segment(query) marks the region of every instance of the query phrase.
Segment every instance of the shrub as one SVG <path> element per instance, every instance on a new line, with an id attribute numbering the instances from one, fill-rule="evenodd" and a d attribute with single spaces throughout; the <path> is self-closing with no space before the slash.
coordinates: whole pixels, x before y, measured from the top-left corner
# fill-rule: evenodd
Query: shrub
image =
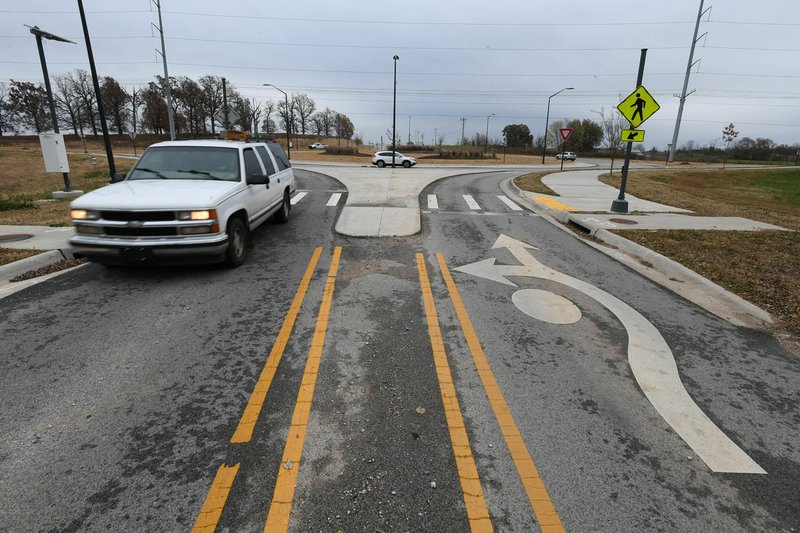
<path id="1" fill-rule="evenodd" d="M 357 147 L 345 146 L 329 146 L 325 148 L 325 154 L 336 155 L 348 155 L 353 156 L 358 155 Z"/>
<path id="2" fill-rule="evenodd" d="M 14 196 L 0 195 L 0 211 L 6 211 L 18 209 L 33 209 L 36 207 L 31 199 L 23 196 Z"/>

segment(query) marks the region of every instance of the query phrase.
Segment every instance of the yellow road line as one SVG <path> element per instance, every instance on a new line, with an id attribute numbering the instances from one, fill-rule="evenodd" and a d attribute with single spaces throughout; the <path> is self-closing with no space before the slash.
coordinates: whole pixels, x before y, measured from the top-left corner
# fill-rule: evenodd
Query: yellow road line
<path id="1" fill-rule="evenodd" d="M 457 396 L 443 342 L 436 309 L 423 254 L 417 252 L 416 257 L 425 311 L 439 385 L 459 477 L 461 485 L 469 523 L 472 532 L 493 532 L 493 527 L 483 493 Z"/>
<path id="2" fill-rule="evenodd" d="M 232 444 L 245 443 L 250 441 L 269 389 L 286 346 L 318 261 L 322 252 L 322 247 L 317 247 L 314 252 L 289 309 L 263 369 L 249 399 L 239 423 L 230 441 Z"/>
<path id="3" fill-rule="evenodd" d="M 317 377 L 321 359 L 341 252 L 341 247 L 336 247 L 334 250 L 314 333 L 305 369 L 292 418 L 291 423 L 280 466 L 272 499 L 264 529 L 264 533 L 275 533 L 287 531 L 300 464 Z"/>
<path id="4" fill-rule="evenodd" d="M 511 454 L 532 507 L 543 533 L 552 533 L 565 532 L 564 528 L 515 422 L 504 397 L 497 383 L 451 274 L 441 253 L 437 253 L 436 257 L 443 277 L 477 369 L 505 441 Z"/>
<path id="5" fill-rule="evenodd" d="M 234 480 L 239 468 L 239 463 L 231 467 L 222 464 L 218 470 L 193 529 L 193 533 L 213 533 L 217 525 L 226 502 Z"/>
<path id="6" fill-rule="evenodd" d="M 556 200 L 552 198 L 544 196 L 533 196 L 532 199 L 539 202 L 544 204 L 554 209 L 561 211 L 577 211 L 577 209 L 573 207 Z"/>

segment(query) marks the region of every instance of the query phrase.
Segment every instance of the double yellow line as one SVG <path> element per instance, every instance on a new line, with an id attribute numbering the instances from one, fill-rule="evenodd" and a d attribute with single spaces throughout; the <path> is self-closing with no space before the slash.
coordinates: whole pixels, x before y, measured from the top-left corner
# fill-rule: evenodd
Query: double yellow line
<path id="1" fill-rule="evenodd" d="M 481 381 L 532 508 L 543 533 L 560 533 L 565 531 L 542 480 L 495 378 L 442 253 L 436 253 L 436 259 Z M 461 414 L 444 347 L 434 301 L 423 254 L 419 252 L 416 257 L 427 322 L 443 401 L 469 522 L 473 533 L 494 531 L 488 512 Z"/>
<path id="2" fill-rule="evenodd" d="M 333 254 L 310 351 L 297 400 L 281 464 L 265 529 L 270 532 L 287 530 L 296 480 L 306 432 L 311 405 L 324 343 L 341 252 L 341 247 L 335 247 Z M 249 399 L 239 423 L 231 439 L 232 445 L 250 442 L 268 392 L 290 336 L 323 249 L 317 246 L 312 256 L 268 358 Z M 215 531 L 239 468 L 239 464 L 228 466 L 223 464 L 219 468 L 193 528 L 194 533 L 211 533 Z"/>
<path id="3" fill-rule="evenodd" d="M 308 422 L 323 351 L 342 248 L 336 246 L 332 257 L 311 345 L 307 360 L 264 529 L 265 533 L 284 532 L 288 530 L 294 494 L 308 426 Z M 433 295 L 423 254 L 417 253 L 416 259 L 425 313 L 438 381 L 471 532 L 476 533 L 492 533 L 493 527 L 463 418 L 445 349 Z M 443 256 L 439 253 L 436 258 L 477 370 L 542 532 L 547 533 L 564 532 L 563 527 L 494 376 Z M 232 445 L 250 442 L 253 432 L 323 249 L 318 246 L 313 254 L 268 358 L 249 399 L 239 423 L 231 439 Z M 194 532 L 212 533 L 216 529 L 240 465 L 223 465 L 218 469 L 193 529 Z"/>

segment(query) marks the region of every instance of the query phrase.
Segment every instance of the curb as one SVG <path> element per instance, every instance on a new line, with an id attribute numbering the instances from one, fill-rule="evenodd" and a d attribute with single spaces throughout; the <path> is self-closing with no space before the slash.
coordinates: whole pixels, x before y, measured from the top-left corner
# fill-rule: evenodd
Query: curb
<path id="1" fill-rule="evenodd" d="M 587 231 L 589 235 L 616 249 L 617 253 L 589 242 L 593 247 L 628 266 L 650 279 L 712 313 L 736 325 L 750 327 L 766 327 L 774 322 L 769 313 L 677 262 L 605 229 L 587 225 L 575 219 L 570 213 L 556 210 L 533 201 L 517 186 L 512 178 L 506 182 L 517 195 L 532 210 L 563 230 L 574 235 L 565 225 L 571 222 Z M 692 284 L 693 288 L 687 288 L 686 284 Z"/>
<path id="2" fill-rule="evenodd" d="M 0 283 L 7 283 L 11 279 L 24 273 L 48 266 L 63 260 L 70 260 L 74 258 L 72 254 L 71 248 L 66 248 L 47 251 L 24 259 L 0 266 Z"/>

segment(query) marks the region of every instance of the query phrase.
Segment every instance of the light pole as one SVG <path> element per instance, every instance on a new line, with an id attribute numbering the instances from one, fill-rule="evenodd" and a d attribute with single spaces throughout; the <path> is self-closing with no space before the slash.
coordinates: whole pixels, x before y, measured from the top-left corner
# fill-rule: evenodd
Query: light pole
<path id="1" fill-rule="evenodd" d="M 545 162 L 545 156 L 547 143 L 547 139 L 549 120 L 550 101 L 553 97 L 566 90 L 573 90 L 573 87 L 567 87 L 569 88 L 564 88 L 555 93 L 548 98 L 548 102 L 546 120 L 545 130 L 544 135 L 542 157 L 542 164 L 546 163 Z"/>
<path id="2" fill-rule="evenodd" d="M 263 86 L 273 87 L 284 95 L 285 99 L 286 113 L 286 125 L 287 147 L 287 158 L 291 160 L 291 142 L 290 138 L 291 118 L 288 101 L 288 97 L 287 93 L 276 86 L 272 84 L 263 84 Z"/>
<path id="3" fill-rule="evenodd" d="M 488 139 L 488 135 L 489 119 L 491 116 L 495 116 L 494 112 L 491 114 L 487 116 L 486 124 L 485 145 L 485 151 L 488 152 L 488 143 L 489 145 Z"/>
<path id="4" fill-rule="evenodd" d="M 59 134 L 58 124 L 54 101 L 43 49 L 42 38 L 75 44 L 75 43 L 66 39 L 39 29 L 38 26 L 29 27 L 31 33 L 35 35 L 41 64 L 52 121 L 54 133 Z M 63 172 L 65 191 L 72 192 L 69 174 L 68 172 Z"/>
<path id="5" fill-rule="evenodd" d="M 396 148 L 395 144 L 396 140 L 396 91 L 397 83 L 396 79 L 397 67 L 397 62 L 399 58 L 398 54 L 393 56 L 394 66 L 393 93 L 393 115 L 392 136 L 393 134 L 392 143 L 392 167 L 394 168 L 395 164 L 395 160 Z"/>

